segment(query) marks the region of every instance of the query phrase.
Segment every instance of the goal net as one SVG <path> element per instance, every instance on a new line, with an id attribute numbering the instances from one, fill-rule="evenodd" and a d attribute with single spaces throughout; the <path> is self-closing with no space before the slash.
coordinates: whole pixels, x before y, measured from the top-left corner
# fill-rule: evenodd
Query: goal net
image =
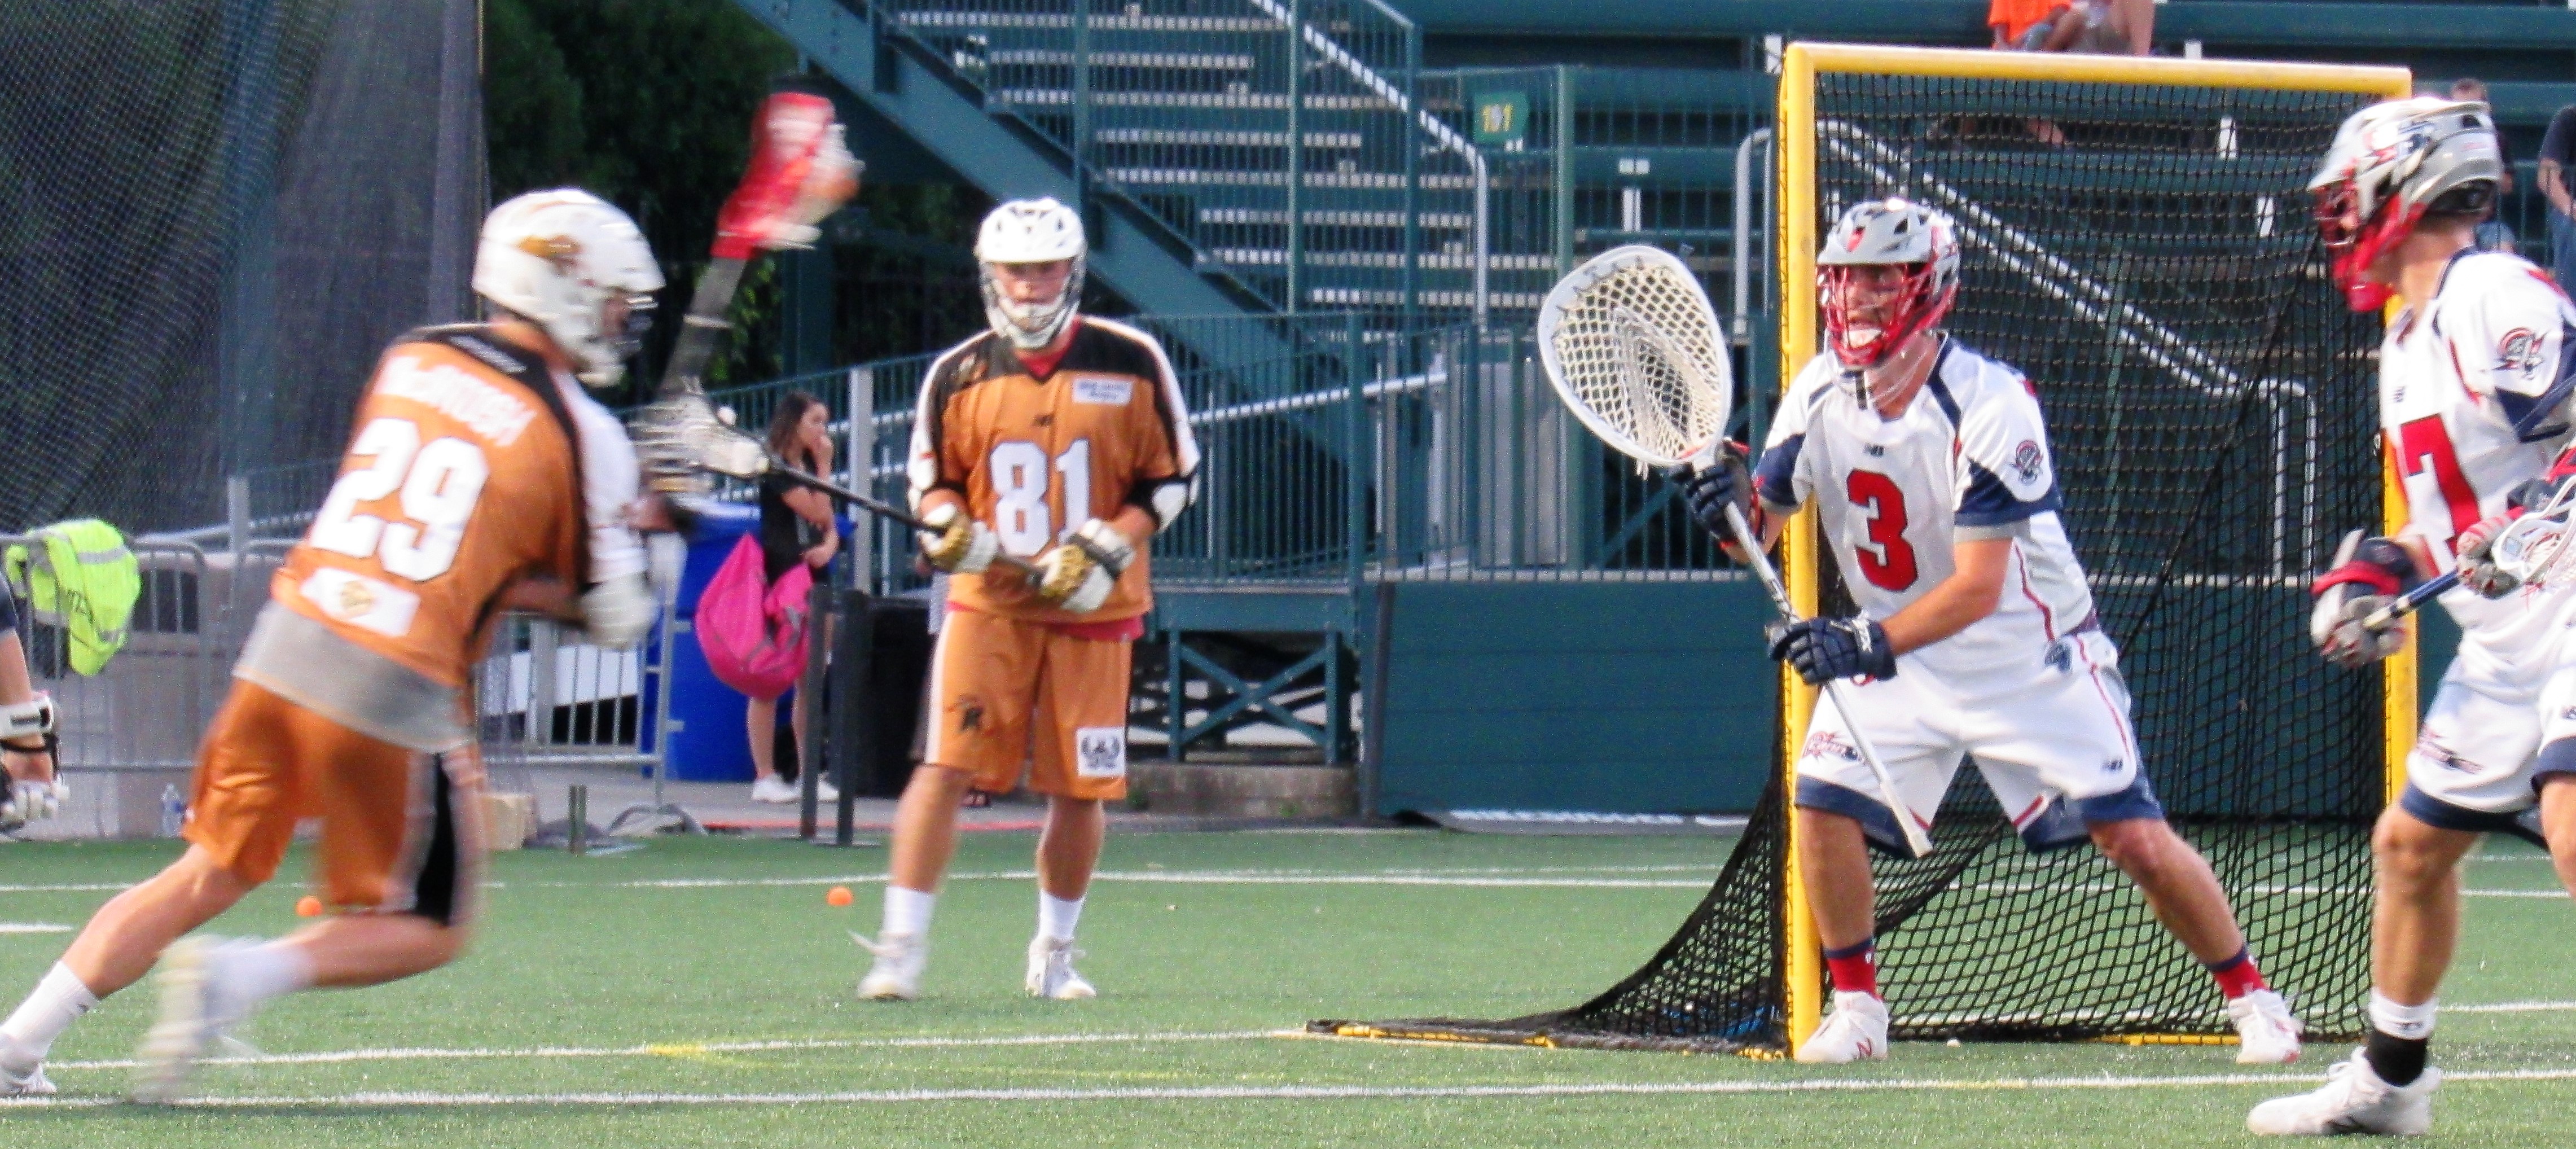
<path id="1" fill-rule="evenodd" d="M 2408 741 L 2414 698 L 2412 653 L 2371 674 L 2334 670 L 2306 648 L 2307 585 L 2343 531 L 2384 518 L 2372 359 L 2379 322 L 2349 313 L 2327 281 L 2302 186 L 2346 114 L 2407 85 L 2400 70 L 1799 45 L 1789 51 L 1781 84 L 1779 261 L 1784 380 L 1816 349 L 1814 243 L 1843 207 L 1863 199 L 1901 193 L 1958 221 L 1965 279 L 1948 325 L 1956 337 L 2028 373 L 2055 441 L 2067 526 L 2090 575 L 2102 626 L 2121 646 L 2147 772 L 2176 829 L 2206 855 L 2234 902 L 2256 956 L 2319 1038 L 2358 1034 L 2368 979 L 2370 824 L 2388 796 L 2390 746 Z M 2092 848 L 2028 853 L 1971 768 L 1962 770 L 1941 811 L 1933 855 L 1916 861 L 1876 858 L 1881 982 L 1899 1039 L 2222 1041 L 2231 1031 L 2210 978 L 2158 924 L 2133 886 Z M 1775 1051 L 1811 1027 L 1827 988 L 1796 882 L 1781 779 L 1776 777 L 1708 897 L 1643 968 L 1590 1001 L 1556 1013 L 1499 1021 L 1318 1022 L 1324 1032 L 1618 1047 Z M 1793 533 L 1787 564 L 1809 608 L 1849 612 L 1809 530 Z M 1784 777 L 1814 697 L 1789 680 L 1775 737 Z"/>

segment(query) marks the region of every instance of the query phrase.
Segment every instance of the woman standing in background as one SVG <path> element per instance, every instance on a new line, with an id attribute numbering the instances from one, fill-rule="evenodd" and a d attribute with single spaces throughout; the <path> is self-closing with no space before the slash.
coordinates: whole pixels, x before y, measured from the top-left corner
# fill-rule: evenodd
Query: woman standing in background
<path id="1" fill-rule="evenodd" d="M 819 583 L 840 545 L 827 497 L 774 474 L 763 479 L 759 488 L 760 536 L 766 581 L 772 586 L 799 562 L 811 568 Z M 833 445 L 828 432 L 829 409 L 816 396 L 798 389 L 782 396 L 765 433 L 767 447 L 776 458 L 809 474 L 829 475 L 833 464 Z M 746 727 L 755 774 L 753 797 L 757 802 L 788 803 L 798 799 L 797 788 L 781 777 L 775 762 L 776 700 L 753 698 L 747 701 Z M 799 761 L 807 732 L 809 708 L 805 695 L 798 691 L 792 705 L 793 761 Z M 822 801 L 838 800 L 837 790 L 826 777 L 818 783 Z M 828 641 L 828 632 L 809 636 L 809 641 Z"/>

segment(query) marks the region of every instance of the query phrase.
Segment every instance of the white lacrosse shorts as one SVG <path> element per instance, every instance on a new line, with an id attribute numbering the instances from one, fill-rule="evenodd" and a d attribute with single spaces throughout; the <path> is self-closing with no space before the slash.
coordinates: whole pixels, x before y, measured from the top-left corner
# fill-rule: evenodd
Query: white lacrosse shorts
<path id="1" fill-rule="evenodd" d="M 1846 684 L 1845 691 L 1912 816 L 1928 831 L 1964 755 L 1974 755 L 1982 777 L 2029 849 L 2038 851 L 2074 845 L 2089 838 L 2088 824 L 2164 816 L 2142 772 L 2127 691 L 2118 672 L 2116 646 L 2099 630 L 2088 630 L 2050 643 L 2046 657 L 2022 672 L 1985 675 L 1971 685 L 1944 681 L 1901 658 L 1895 679 Z M 1901 857 L 1910 853 L 1872 772 L 1861 758 L 1830 692 L 1821 692 L 1797 765 L 1798 805 L 1853 817 L 1871 840 Z"/>
<path id="2" fill-rule="evenodd" d="M 2420 820 L 2441 828 L 2475 831 L 2512 830 L 2513 816 L 2535 805 L 2542 776 L 2576 772 L 2576 663 L 2556 658 L 2537 673 L 2489 656 L 2466 641 L 2442 678 L 2407 761 L 2408 785 L 2400 803 Z"/>

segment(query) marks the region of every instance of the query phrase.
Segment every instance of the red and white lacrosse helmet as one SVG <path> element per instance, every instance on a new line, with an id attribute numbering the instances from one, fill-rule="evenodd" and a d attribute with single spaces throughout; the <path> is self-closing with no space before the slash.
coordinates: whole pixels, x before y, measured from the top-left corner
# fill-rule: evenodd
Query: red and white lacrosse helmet
<path id="1" fill-rule="evenodd" d="M 1936 327 L 1954 304 L 1959 283 L 1960 251 L 1955 224 L 1943 213 L 1896 196 L 1857 204 L 1840 215 L 1817 258 L 1821 308 L 1829 346 L 1846 369 L 1859 370 L 1877 366 L 1915 334 Z M 1891 265 L 1908 268 L 1893 300 L 1863 300 L 1858 268 Z M 1875 315 L 1862 316 L 1865 303 L 1874 309 Z"/>
<path id="2" fill-rule="evenodd" d="M 2315 215 L 2320 234 L 2331 257 L 2333 278 L 2354 311 L 2376 311 L 2388 302 L 2394 287 L 2368 280 L 2367 272 L 2377 257 L 2409 236 L 2428 211 L 2476 213 L 2492 202 L 2502 170 L 2501 156 L 2487 105 L 2427 96 L 2376 103 L 2346 118 L 2309 188 L 2315 197 Z"/>

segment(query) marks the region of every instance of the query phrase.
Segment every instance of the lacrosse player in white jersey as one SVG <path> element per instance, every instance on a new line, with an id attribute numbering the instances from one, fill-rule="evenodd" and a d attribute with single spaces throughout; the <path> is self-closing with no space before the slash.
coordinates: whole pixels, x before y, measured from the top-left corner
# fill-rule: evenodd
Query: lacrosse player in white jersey
<path id="1" fill-rule="evenodd" d="M 1811 360 L 1787 390 L 1760 461 L 1749 472 L 1733 450 L 1705 452 L 1682 483 L 1695 518 L 1724 541 L 1726 508 L 1752 509 L 1766 548 L 1796 509 L 1812 501 L 1859 616 L 1801 621 L 1779 632 L 1770 648 L 1811 684 L 1850 678 L 1851 715 L 1820 699 L 1797 762 L 1798 859 L 1835 988 L 1831 1015 L 1794 1053 L 1799 1061 L 1836 1063 L 1887 1056 L 1888 1008 L 1876 990 L 1874 891 L 1865 842 L 1908 854 L 1898 817 L 1927 829 L 1964 755 L 1970 755 L 2026 845 L 2035 851 L 2092 842 L 2135 881 L 2159 919 L 2215 977 L 2241 1040 L 2238 1062 L 2283 1063 L 2298 1057 L 2300 1025 L 2262 978 L 2210 866 L 2169 827 L 2143 773 L 2115 648 L 2096 620 L 2089 588 L 2059 517 L 2060 497 L 2040 407 L 2027 379 L 1939 330 L 1959 288 L 1956 226 L 1943 214 L 1898 198 L 1856 204 L 1835 224 L 1819 257 L 1822 312 L 1830 349 Z M 1895 782 L 1892 804 L 1863 760 L 1847 725 L 1857 719 Z"/>
<path id="2" fill-rule="evenodd" d="M 2409 525 L 2392 539 L 2348 535 L 2330 571 L 2316 582 L 2311 635 L 2328 660 L 2360 667 L 2402 648 L 2403 625 L 2373 632 L 2361 621 L 2417 582 L 2459 568 L 2464 585 L 2439 597 L 2463 632 L 2457 655 L 2442 679 L 2407 762 L 2407 786 L 2377 822 L 2373 973 L 2366 1044 L 2317 1091 L 2266 1102 L 2248 1116 L 2249 1129 L 2263 1134 L 2426 1133 L 2439 1071 L 2426 1066 L 2438 991 L 2460 929 L 2458 863 L 2488 830 L 2516 830 L 2516 817 L 2535 806 L 2562 880 L 2576 890 L 2576 660 L 2576 595 L 2563 586 L 2524 588 L 2494 565 L 2490 542 L 2519 509 L 2516 496 L 2567 444 L 2576 366 L 2564 356 L 2576 309 L 2540 269 L 2512 254 L 2478 251 L 2473 239 L 2504 169 L 2486 106 L 2427 97 L 2379 103 L 2347 119 L 2311 185 L 2336 282 L 2355 311 L 2379 312 L 2394 294 L 2407 305 L 2388 325 L 2380 354 L 2380 426 L 2402 482 Z"/>

